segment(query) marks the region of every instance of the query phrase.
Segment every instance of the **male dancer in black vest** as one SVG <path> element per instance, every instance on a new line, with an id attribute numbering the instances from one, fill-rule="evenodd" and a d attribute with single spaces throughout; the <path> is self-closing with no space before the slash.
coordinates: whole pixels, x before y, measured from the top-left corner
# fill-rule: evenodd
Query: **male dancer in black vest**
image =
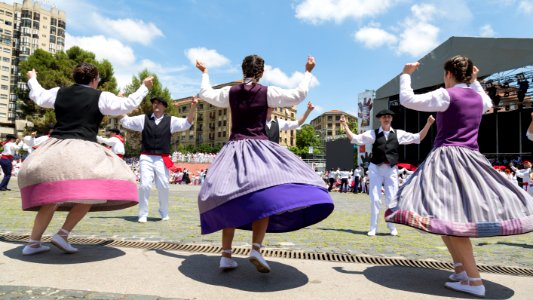
<path id="1" fill-rule="evenodd" d="M 163 221 L 169 220 L 168 209 L 169 181 L 169 169 L 173 164 L 170 158 L 170 146 L 172 133 L 189 129 L 192 125 L 196 111 L 196 107 L 198 102 L 197 98 L 193 98 L 190 111 L 187 118 L 179 118 L 164 114 L 165 109 L 169 106 L 165 99 L 159 97 L 155 97 L 150 100 L 152 104 L 153 113 L 131 117 L 126 116 L 119 121 L 124 128 L 142 132 L 142 143 L 140 159 L 140 175 L 139 200 L 139 214 L 138 223 L 145 223 L 149 214 L 148 201 L 152 184 L 155 178 L 156 186 L 158 190 L 159 206 L 159 213 Z"/>
<path id="2" fill-rule="evenodd" d="M 314 105 L 310 102 L 308 102 L 307 109 L 302 117 L 296 121 L 287 121 L 279 119 L 272 120 L 272 113 L 275 108 L 268 108 L 267 112 L 266 123 L 266 127 L 265 127 L 267 135 L 270 141 L 277 143 L 279 143 L 280 139 L 280 131 L 292 130 L 297 128 L 305 122 L 307 118 L 314 108 Z"/>
<path id="3" fill-rule="evenodd" d="M 398 170 L 397 165 L 399 157 L 398 151 L 399 145 L 403 145 L 415 143 L 419 144 L 425 137 L 429 129 L 435 120 L 433 116 L 429 116 L 426 124 L 420 132 L 415 134 L 406 132 L 402 130 L 396 130 L 391 127 L 392 120 L 394 115 L 393 111 L 387 109 L 379 112 L 376 116 L 380 121 L 381 125 L 379 129 L 369 130 L 361 134 L 357 134 L 352 133 L 347 124 L 344 116 L 341 116 L 340 122 L 352 144 L 372 144 L 372 155 L 371 162 L 368 169 L 369 181 L 369 191 L 371 202 L 371 211 L 370 230 L 367 236 L 376 236 L 378 217 L 380 212 L 381 202 L 381 188 L 384 184 L 385 200 L 387 207 L 398 190 Z M 393 237 L 398 233 L 393 223 L 387 223 L 390 233 Z"/>

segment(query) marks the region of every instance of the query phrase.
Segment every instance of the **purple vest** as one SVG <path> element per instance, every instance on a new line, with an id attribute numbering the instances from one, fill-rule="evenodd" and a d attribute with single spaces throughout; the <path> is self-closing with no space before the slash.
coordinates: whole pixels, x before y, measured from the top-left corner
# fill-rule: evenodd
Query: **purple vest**
<path id="1" fill-rule="evenodd" d="M 265 128 L 266 124 L 266 118 L 268 106 L 267 99 L 267 87 L 258 84 L 252 85 L 239 84 L 230 88 L 229 99 L 231 111 L 232 121 L 230 140 L 251 139 L 268 139 Z"/>
<path id="2" fill-rule="evenodd" d="M 446 111 L 437 113 L 437 128 L 438 132 L 434 143 L 434 147 L 447 146 L 457 146 L 466 147 L 475 150 L 479 150 L 477 141 L 478 137 L 478 132 L 483 112 L 483 101 L 481 96 L 474 90 L 470 88 L 457 88 L 453 87 L 446 90 L 450 96 L 450 105 Z"/>

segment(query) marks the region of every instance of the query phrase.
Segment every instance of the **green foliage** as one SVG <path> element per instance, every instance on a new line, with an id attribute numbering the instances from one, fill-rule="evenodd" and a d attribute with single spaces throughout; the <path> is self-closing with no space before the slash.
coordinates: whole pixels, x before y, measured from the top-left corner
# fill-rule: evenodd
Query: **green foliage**
<path id="1" fill-rule="evenodd" d="M 183 153 L 200 153 L 198 152 L 205 153 L 218 153 L 222 147 L 222 145 L 220 145 L 210 146 L 209 144 L 191 145 L 192 144 L 186 145 L 182 144 L 178 145 L 177 151 Z"/>
<path id="2" fill-rule="evenodd" d="M 296 146 L 290 147 L 289 150 L 301 157 L 306 157 L 309 153 L 309 147 L 311 146 L 314 148 L 313 151 L 316 154 L 320 154 L 319 148 L 320 144 L 320 138 L 312 125 L 307 124 L 302 126 L 300 130 L 297 131 L 296 138 Z"/>
<path id="3" fill-rule="evenodd" d="M 39 48 L 25 61 L 21 61 L 19 65 L 20 74 L 24 82 L 27 81 L 26 75 L 27 71 L 34 69 L 37 71 L 37 77 L 39 82 L 43 88 L 48 89 L 56 87 L 64 87 L 73 84 L 72 73 L 73 67 L 80 62 L 87 62 L 95 65 L 98 69 L 101 80 L 98 89 L 115 93 L 117 92 L 117 85 L 112 65 L 108 60 L 97 61 L 93 52 L 86 51 L 76 46 L 71 48 L 64 52 L 59 52 L 52 54 Z M 53 109 L 45 109 L 37 106 L 34 102 L 29 99 L 29 91 L 25 89 L 17 89 L 18 102 L 17 106 L 22 112 L 17 116 L 22 119 L 26 119 L 32 122 L 35 126 L 30 131 L 37 131 L 41 133 L 47 132 L 49 125 L 55 123 L 55 114 Z"/>

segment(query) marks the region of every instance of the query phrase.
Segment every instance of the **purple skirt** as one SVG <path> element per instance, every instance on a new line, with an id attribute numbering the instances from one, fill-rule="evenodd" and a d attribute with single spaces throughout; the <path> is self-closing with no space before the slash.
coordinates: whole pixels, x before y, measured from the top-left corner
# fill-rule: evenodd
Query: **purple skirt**
<path id="1" fill-rule="evenodd" d="M 267 232 L 287 232 L 297 230 L 321 221 L 331 214 L 334 207 L 333 202 L 326 189 L 323 182 L 315 172 L 298 157 L 286 149 L 267 140 L 251 140 L 243 140 L 231 141 L 226 144 L 215 159 L 209 170 L 200 192 L 198 200 L 201 220 L 202 234 L 209 234 L 225 228 L 236 228 L 251 230 L 251 222 L 270 216 Z"/>

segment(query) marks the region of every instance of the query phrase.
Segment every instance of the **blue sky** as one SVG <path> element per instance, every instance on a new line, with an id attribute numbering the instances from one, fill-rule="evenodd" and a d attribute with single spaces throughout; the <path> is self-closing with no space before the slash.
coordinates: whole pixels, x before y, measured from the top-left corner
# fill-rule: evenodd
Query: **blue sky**
<path id="1" fill-rule="evenodd" d="M 533 38 L 533 0 L 439 1 L 380 0 L 121 0 L 49 0 L 44 3 L 53 3 L 67 14 L 67 47 L 76 45 L 96 53 L 99 59 L 106 58 L 112 62 L 120 86 L 127 84 L 133 75 L 145 68 L 158 74 L 164 85 L 169 88 L 175 99 L 198 93 L 201 74 L 193 67 L 194 58 L 204 59 L 210 71 L 211 83 L 216 84 L 241 79 L 240 65 L 244 56 L 257 53 L 264 58 L 267 68 L 262 83 L 284 87 L 295 87 L 303 75 L 306 56 L 310 54 L 316 58 L 315 77 L 308 98 L 318 106 L 308 121 L 327 110 L 338 109 L 355 114 L 357 109 L 357 94 L 367 89 L 377 89 L 400 72 L 405 63 L 415 61 L 452 36 L 521 37 Z M 299 116 L 305 109 L 305 102 L 298 106 Z"/>

